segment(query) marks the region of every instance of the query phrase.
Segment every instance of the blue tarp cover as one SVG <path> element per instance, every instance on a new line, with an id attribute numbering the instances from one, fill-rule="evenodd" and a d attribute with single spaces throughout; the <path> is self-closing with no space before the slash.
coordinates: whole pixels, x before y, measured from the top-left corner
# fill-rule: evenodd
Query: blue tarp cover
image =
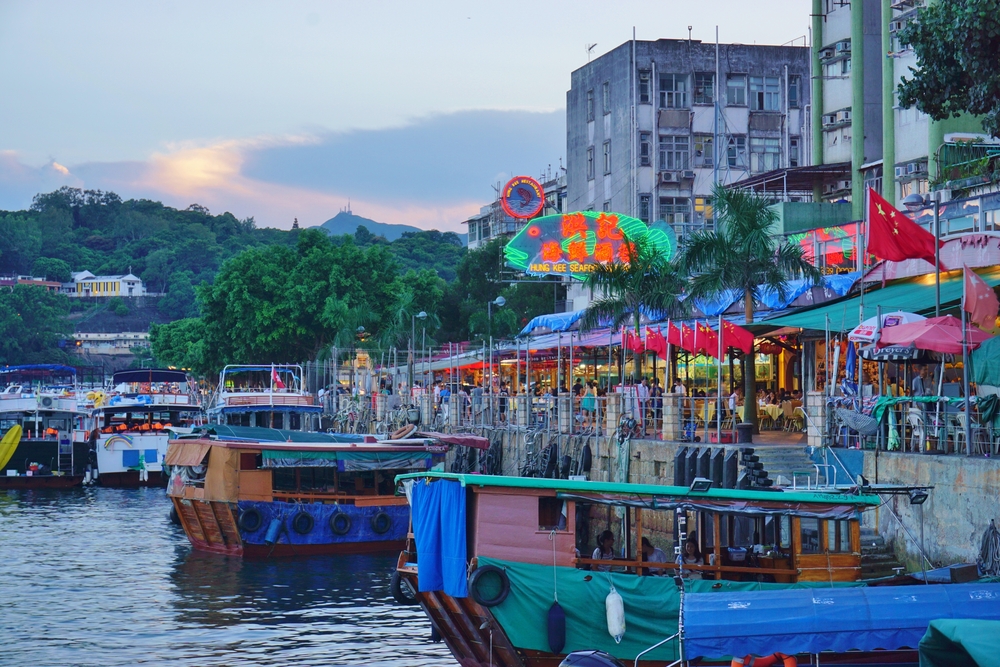
<path id="1" fill-rule="evenodd" d="M 519 335 L 522 336 L 532 333 L 535 329 L 546 329 L 552 332 L 566 331 L 582 317 L 585 311 L 583 310 L 576 311 L 550 314 L 541 315 L 534 318 L 523 328 Z"/>
<path id="2" fill-rule="evenodd" d="M 413 532 L 419 558 L 418 587 L 421 592 L 443 591 L 448 595 L 458 598 L 468 597 L 466 551 L 466 513 L 465 490 L 460 483 L 442 480 L 430 482 L 426 479 L 414 481 L 411 497 Z"/>
<path id="3" fill-rule="evenodd" d="M 777 652 L 792 654 L 828 651 L 916 649 L 931 620 L 945 618 L 1000 620 L 1000 583 L 897 586 L 688 594 L 684 601 L 685 655 L 691 658 L 754 654 L 765 655 Z"/>

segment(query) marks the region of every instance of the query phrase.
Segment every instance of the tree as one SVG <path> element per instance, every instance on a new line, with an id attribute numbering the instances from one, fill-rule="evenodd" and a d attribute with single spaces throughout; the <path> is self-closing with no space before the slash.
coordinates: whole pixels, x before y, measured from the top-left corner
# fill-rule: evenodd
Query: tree
<path id="1" fill-rule="evenodd" d="M 590 290 L 592 300 L 580 320 L 580 329 L 587 331 L 609 324 L 613 330 L 630 326 L 636 334 L 640 334 L 641 320 L 644 314 L 660 320 L 679 316 L 686 311 L 685 303 L 680 300 L 685 285 L 676 264 L 669 261 L 651 244 L 642 237 L 625 243 L 627 263 L 617 261 L 598 265 L 596 269 L 587 275 L 583 285 Z"/>
<path id="2" fill-rule="evenodd" d="M 36 259 L 32 268 L 32 275 L 38 277 L 43 277 L 48 280 L 65 283 L 70 281 L 72 272 L 69 263 L 59 259 L 44 257 Z"/>
<path id="3" fill-rule="evenodd" d="M 66 296 L 48 291 L 41 287 L 25 285 L 15 285 L 12 290 L 0 290 L 0 330 L 3 334 L 0 338 L 0 363 L 9 364 L 42 363 L 57 363 L 66 361 L 66 354 L 59 348 L 59 341 L 64 340 L 69 336 L 71 328 L 66 318 L 69 312 L 69 300 Z"/>
<path id="4" fill-rule="evenodd" d="M 910 23 L 899 35 L 900 41 L 913 47 L 918 59 L 919 70 L 911 69 L 913 78 L 904 78 L 898 88 L 900 107 L 914 107 L 938 120 L 966 113 L 983 116 L 983 128 L 993 136 L 1000 135 L 1000 60 L 1000 0 L 947 0 L 920 9 L 917 20 Z"/>
<path id="5" fill-rule="evenodd" d="M 150 330 L 150 343 L 152 353 L 159 365 L 192 369 L 197 374 L 203 377 L 209 377 L 218 371 L 218 367 L 210 363 L 206 354 L 205 326 L 201 318 L 188 318 L 161 325 L 151 325 Z"/>
<path id="6" fill-rule="evenodd" d="M 778 215 L 771 207 L 772 201 L 747 190 L 716 186 L 713 195 L 718 230 L 693 232 L 684 243 L 683 267 L 690 276 L 689 293 L 692 298 L 714 298 L 730 290 L 743 294 L 746 322 L 752 324 L 755 303 L 759 301 L 762 289 L 774 290 L 783 300 L 788 294 L 788 280 L 799 275 L 819 283 L 822 273 L 804 258 L 801 247 L 772 236 L 771 231 Z M 745 399 L 743 420 L 756 426 L 756 385 L 753 353 L 742 357 Z"/>

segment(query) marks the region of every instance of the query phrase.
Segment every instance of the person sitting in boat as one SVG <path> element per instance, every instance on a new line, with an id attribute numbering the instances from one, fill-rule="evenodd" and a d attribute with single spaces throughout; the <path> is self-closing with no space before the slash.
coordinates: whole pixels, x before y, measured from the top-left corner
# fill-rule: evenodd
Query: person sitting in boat
<path id="1" fill-rule="evenodd" d="M 699 565 L 703 564 L 702 556 L 699 548 L 696 542 L 689 538 L 685 543 L 682 553 L 677 559 L 678 565 Z M 701 579 L 701 572 L 698 570 L 685 570 L 683 576 L 689 579 Z"/>
<path id="2" fill-rule="evenodd" d="M 614 536 L 611 530 L 604 530 L 601 534 L 598 540 L 598 545 L 595 549 L 592 555 L 592 559 L 597 560 L 612 560 L 615 558 L 614 549 Z M 599 565 L 595 567 L 599 571 L 611 571 L 611 566 Z"/>
<path id="3" fill-rule="evenodd" d="M 648 537 L 642 537 L 642 553 L 644 562 L 657 563 L 667 563 L 669 562 L 665 552 L 658 548 L 653 546 Z M 661 575 L 665 573 L 664 568 L 650 568 L 646 571 L 648 575 Z"/>

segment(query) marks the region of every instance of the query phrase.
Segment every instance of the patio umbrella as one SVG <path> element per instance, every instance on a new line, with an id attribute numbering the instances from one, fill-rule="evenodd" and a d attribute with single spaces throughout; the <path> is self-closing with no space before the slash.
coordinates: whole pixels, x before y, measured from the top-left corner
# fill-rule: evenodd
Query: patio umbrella
<path id="1" fill-rule="evenodd" d="M 896 326 L 882 330 L 881 337 L 877 344 L 878 348 L 896 345 L 907 346 L 912 345 L 918 349 L 950 354 L 962 354 L 962 322 L 951 314 Z M 973 326 L 968 326 L 967 331 L 967 338 L 969 349 L 975 349 L 992 336 Z"/>
<path id="2" fill-rule="evenodd" d="M 848 340 L 853 342 L 872 343 L 878 339 L 878 316 L 863 321 L 849 333 Z M 881 315 L 882 320 L 881 329 L 885 330 L 897 326 L 925 320 L 923 316 L 908 312 L 899 311 Z"/>

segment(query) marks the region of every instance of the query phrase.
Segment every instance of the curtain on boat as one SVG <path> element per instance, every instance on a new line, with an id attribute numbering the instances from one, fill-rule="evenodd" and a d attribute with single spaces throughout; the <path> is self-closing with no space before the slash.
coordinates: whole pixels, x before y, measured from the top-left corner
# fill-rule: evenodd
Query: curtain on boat
<path id="1" fill-rule="evenodd" d="M 412 517 L 414 537 L 419 557 L 418 585 L 421 592 L 443 591 L 454 598 L 468 597 L 466 555 L 466 505 L 465 490 L 458 482 L 418 480 L 414 483 L 412 491 Z"/>

